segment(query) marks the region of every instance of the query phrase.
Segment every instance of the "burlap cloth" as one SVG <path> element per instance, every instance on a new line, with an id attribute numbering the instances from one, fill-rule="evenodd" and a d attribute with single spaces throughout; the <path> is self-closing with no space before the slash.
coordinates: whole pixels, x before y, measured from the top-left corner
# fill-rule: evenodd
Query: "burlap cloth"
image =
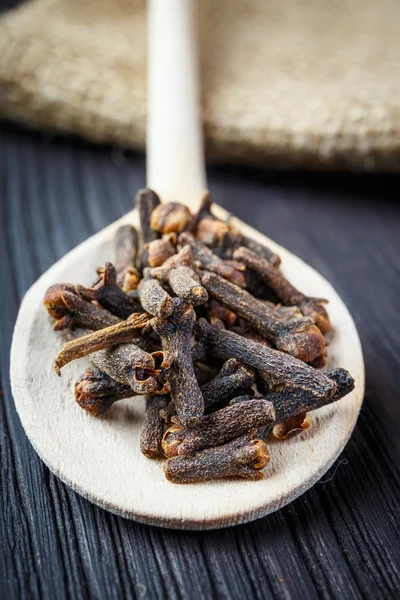
<path id="1" fill-rule="evenodd" d="M 198 23 L 201 49 L 204 117 L 208 156 L 212 159 L 278 167 L 400 170 L 400 1 L 392 0 L 199 0 L 200 14 Z M 3 115 L 39 127 L 76 133 L 93 140 L 117 143 L 127 147 L 144 149 L 146 110 L 146 3 L 136 0 L 32 0 L 0 19 L 0 110 Z"/>

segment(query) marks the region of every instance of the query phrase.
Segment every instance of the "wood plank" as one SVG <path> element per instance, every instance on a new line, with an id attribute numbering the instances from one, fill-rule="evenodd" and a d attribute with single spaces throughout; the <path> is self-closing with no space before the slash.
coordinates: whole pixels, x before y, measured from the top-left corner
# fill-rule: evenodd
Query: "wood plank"
<path id="1" fill-rule="evenodd" d="M 136 189 L 144 183 L 143 157 L 130 155 L 125 160 L 117 152 L 60 139 L 53 140 L 8 127 L 2 129 L 0 167 L 2 237 L 0 241 L 2 267 L 1 320 L 1 382 L 4 395 L 0 407 L 1 516 L 0 583 L 2 597 L 60 598 L 79 597 L 116 598 L 121 596 L 187 598 L 285 597 L 290 598 L 396 597 L 400 585 L 399 486 L 398 388 L 400 313 L 395 293 L 398 289 L 400 214 L 397 178 L 321 177 L 259 174 L 255 172 L 211 168 L 210 186 L 219 203 L 305 259 L 328 277 L 345 300 L 361 334 L 367 369 L 366 400 L 356 430 L 342 457 L 349 462 L 335 465 L 319 485 L 283 510 L 255 523 L 223 531 L 199 533 L 166 531 L 130 522 L 107 513 L 83 500 L 49 473 L 33 451 L 16 416 L 8 381 L 9 343 L 21 295 L 45 269 L 77 243 L 130 209 L 129 189 Z M 89 193 L 85 178 L 86 170 L 99 174 Z"/>

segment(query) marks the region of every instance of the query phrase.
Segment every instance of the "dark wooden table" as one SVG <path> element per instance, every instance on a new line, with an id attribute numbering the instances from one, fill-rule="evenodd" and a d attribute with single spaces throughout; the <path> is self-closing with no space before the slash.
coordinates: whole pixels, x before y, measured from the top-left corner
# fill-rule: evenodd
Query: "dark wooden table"
<path id="1" fill-rule="evenodd" d="M 144 185 L 144 157 L 105 147 L 92 147 L 81 142 L 44 136 L 4 126 L 0 134 L 1 230 L 1 312 L 0 495 L 0 598 L 58 599 L 105 598 L 299 598 L 400 598 L 399 473 L 400 441 L 399 361 L 400 345 L 400 233 L 399 178 L 281 174 L 225 168 L 209 168 L 209 186 L 218 202 L 310 263 L 332 282 L 347 304 L 358 326 L 366 361 L 367 387 L 365 401 L 356 429 L 342 456 L 315 487 L 281 511 L 248 525 L 212 532 L 176 532 L 145 526 L 116 517 L 87 502 L 53 476 L 36 455 L 24 433 L 15 410 L 9 383 L 9 351 L 13 327 L 22 295 L 43 271 L 77 244 L 129 210 L 137 189 Z"/>

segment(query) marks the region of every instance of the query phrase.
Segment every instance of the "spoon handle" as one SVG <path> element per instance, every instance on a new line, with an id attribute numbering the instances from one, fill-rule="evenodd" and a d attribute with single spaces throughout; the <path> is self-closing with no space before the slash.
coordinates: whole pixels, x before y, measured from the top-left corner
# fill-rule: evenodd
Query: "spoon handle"
<path id="1" fill-rule="evenodd" d="M 206 189 L 202 128 L 199 97 L 195 20 L 196 10 L 196 0 L 148 0 L 148 110 L 147 133 L 147 185 L 159 194 L 163 201 L 173 201 L 182 202 L 195 210 Z"/>

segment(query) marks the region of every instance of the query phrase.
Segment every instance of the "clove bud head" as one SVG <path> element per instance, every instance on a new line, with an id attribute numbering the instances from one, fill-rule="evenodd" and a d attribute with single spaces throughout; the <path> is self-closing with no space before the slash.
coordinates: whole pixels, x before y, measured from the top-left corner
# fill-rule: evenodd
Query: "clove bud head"
<path id="1" fill-rule="evenodd" d="M 162 446 L 163 454 L 168 458 L 178 455 L 179 446 L 184 439 L 185 438 L 185 434 L 182 428 L 178 425 L 172 425 L 165 433 L 162 440 Z"/>
<path id="2" fill-rule="evenodd" d="M 301 303 L 301 309 L 303 314 L 312 318 L 317 326 L 323 334 L 327 333 L 331 330 L 332 326 L 327 312 L 324 306 L 323 306 L 327 301 L 323 299 L 313 298 L 309 298 Z"/>
<path id="3" fill-rule="evenodd" d="M 61 318 L 69 313 L 69 309 L 66 304 L 64 300 L 64 292 L 68 292 L 76 294 L 76 290 L 74 286 L 70 284 L 63 284 L 61 283 L 50 286 L 47 290 L 44 297 L 44 305 L 51 316 L 57 319 Z"/>
<path id="4" fill-rule="evenodd" d="M 113 380 L 96 368 L 91 368 L 86 370 L 80 378 L 76 381 L 74 390 L 75 398 L 79 406 L 93 416 L 100 416 L 107 412 L 115 401 L 136 395 L 132 390 Z"/>
<path id="5" fill-rule="evenodd" d="M 229 226 L 225 223 L 221 221 L 217 220 L 213 218 L 204 218 L 199 221 L 197 228 L 196 235 L 197 239 L 209 247 L 212 247 L 220 245 L 226 236 L 229 235 Z"/>
<path id="6" fill-rule="evenodd" d="M 295 436 L 299 434 L 308 429 L 311 424 L 311 418 L 304 413 L 299 414 L 294 416 L 283 422 L 279 423 L 273 426 L 272 431 L 274 437 L 281 440 L 285 440 Z"/>
<path id="7" fill-rule="evenodd" d="M 267 447 L 263 441 L 259 439 L 249 440 L 248 444 L 239 449 L 234 453 L 236 456 L 239 463 L 250 466 L 255 469 L 260 470 L 266 467 L 270 461 L 270 456 Z"/>
<path id="8" fill-rule="evenodd" d="M 326 347 L 326 341 L 319 328 L 308 317 L 303 318 L 294 318 L 286 322 L 286 327 L 279 332 L 276 342 L 276 346 L 278 350 L 285 352 L 305 362 L 309 362 L 324 354 Z"/>
<path id="9" fill-rule="evenodd" d="M 151 268 L 158 267 L 164 264 L 164 262 L 170 258 L 175 255 L 176 251 L 174 246 L 169 239 L 162 238 L 154 240 L 148 244 L 146 248 L 148 257 L 148 263 Z"/>
<path id="10" fill-rule="evenodd" d="M 193 216 L 189 209 L 185 205 L 175 202 L 170 202 L 168 203 L 160 204 L 154 209 L 151 215 L 150 225 L 153 230 L 163 233 L 167 233 L 180 232 L 190 227 L 193 222 Z"/>

